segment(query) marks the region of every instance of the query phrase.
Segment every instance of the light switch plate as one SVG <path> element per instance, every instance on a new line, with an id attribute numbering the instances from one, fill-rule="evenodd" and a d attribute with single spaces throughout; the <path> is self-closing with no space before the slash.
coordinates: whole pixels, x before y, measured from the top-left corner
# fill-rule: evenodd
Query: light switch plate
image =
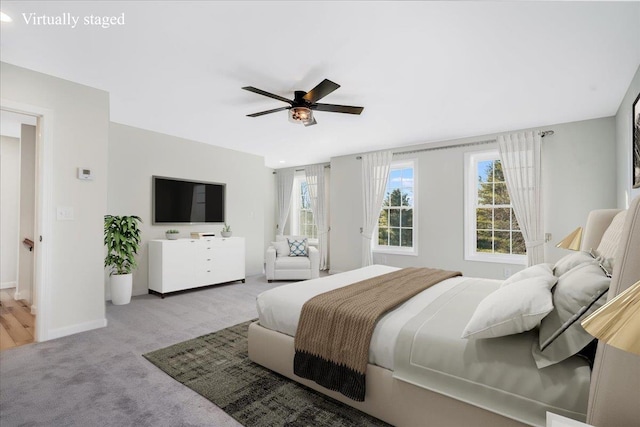
<path id="1" fill-rule="evenodd" d="M 89 168 L 82 167 L 78 167 L 77 170 L 77 178 L 81 180 L 91 180 L 93 179 L 93 175 L 91 169 Z"/>

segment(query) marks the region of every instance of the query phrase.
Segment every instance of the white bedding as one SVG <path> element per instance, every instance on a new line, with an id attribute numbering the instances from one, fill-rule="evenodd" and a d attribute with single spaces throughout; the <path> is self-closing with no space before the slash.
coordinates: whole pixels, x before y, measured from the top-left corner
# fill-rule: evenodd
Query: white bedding
<path id="1" fill-rule="evenodd" d="M 546 411 L 584 421 L 586 417 L 590 378 L 589 363 L 577 356 L 571 357 L 558 364 L 538 369 L 530 351 L 538 341 L 537 330 L 500 337 L 484 339 L 461 339 L 462 331 L 480 302 L 497 289 L 498 285 L 483 279 L 470 279 L 443 295 L 406 323 L 399 334 L 396 343 L 394 378 L 455 398 L 530 425 L 544 425 Z"/>
<path id="2" fill-rule="evenodd" d="M 291 336 L 295 336 L 302 307 L 305 302 L 316 295 L 376 276 L 398 270 L 399 268 L 381 265 L 374 265 L 364 268 L 321 278 L 281 286 L 264 292 L 257 297 L 257 309 L 261 326 Z M 369 357 L 369 363 L 393 370 L 394 364 L 394 355 L 396 340 L 403 326 L 423 309 L 441 295 L 469 278 L 456 277 L 441 282 L 418 294 L 394 310 L 383 316 L 377 324 L 372 336 Z M 486 279 L 493 282 L 500 282 Z"/>

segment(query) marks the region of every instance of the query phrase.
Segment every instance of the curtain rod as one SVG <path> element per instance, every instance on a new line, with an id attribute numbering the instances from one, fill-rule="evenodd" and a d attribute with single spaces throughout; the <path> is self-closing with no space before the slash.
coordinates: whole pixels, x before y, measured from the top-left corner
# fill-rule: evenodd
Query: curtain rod
<path id="1" fill-rule="evenodd" d="M 398 152 L 394 152 L 391 154 L 395 155 L 410 154 L 422 152 L 431 151 L 441 150 L 453 148 L 473 146 L 480 145 L 497 142 L 497 139 L 491 139 L 489 140 L 477 141 L 473 142 L 463 143 L 452 145 L 448 145 L 436 147 L 424 148 L 414 150 L 410 150 Z M 546 131 L 540 131 L 539 134 L 542 138 L 553 135 L 555 131 L 551 130 Z M 362 157 L 357 155 L 356 159 L 360 160 Z"/>
<path id="2" fill-rule="evenodd" d="M 304 167 L 303 169 L 295 169 L 294 172 L 298 172 L 305 171 Z M 330 168 L 332 167 L 328 164 L 323 166 L 325 167 L 323 168 Z M 273 171 L 272 174 L 277 174 L 277 171 Z"/>

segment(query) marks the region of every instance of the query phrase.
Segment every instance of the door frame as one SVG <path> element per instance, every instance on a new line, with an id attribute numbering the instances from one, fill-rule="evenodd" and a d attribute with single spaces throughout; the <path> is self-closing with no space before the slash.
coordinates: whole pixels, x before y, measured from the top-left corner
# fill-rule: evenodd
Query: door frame
<path id="1" fill-rule="evenodd" d="M 33 304 L 36 308 L 35 334 L 34 338 L 36 342 L 47 341 L 50 337 L 50 327 L 52 298 L 51 294 L 53 226 L 53 126 L 54 114 L 52 110 L 1 98 L 0 103 L 0 109 L 29 115 L 37 117 L 36 153 L 35 204 L 35 233 L 34 237 L 35 251 L 35 262 L 33 292 Z"/>

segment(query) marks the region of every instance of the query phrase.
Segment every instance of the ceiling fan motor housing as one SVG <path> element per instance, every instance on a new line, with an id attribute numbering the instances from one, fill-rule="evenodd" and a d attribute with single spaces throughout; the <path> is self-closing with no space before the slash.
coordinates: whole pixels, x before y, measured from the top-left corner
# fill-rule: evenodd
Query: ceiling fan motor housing
<path id="1" fill-rule="evenodd" d="M 305 96 L 307 92 L 303 91 L 295 91 L 294 94 L 294 100 L 292 106 L 294 107 L 298 106 L 310 108 L 312 104 L 304 99 L 303 97 Z"/>

